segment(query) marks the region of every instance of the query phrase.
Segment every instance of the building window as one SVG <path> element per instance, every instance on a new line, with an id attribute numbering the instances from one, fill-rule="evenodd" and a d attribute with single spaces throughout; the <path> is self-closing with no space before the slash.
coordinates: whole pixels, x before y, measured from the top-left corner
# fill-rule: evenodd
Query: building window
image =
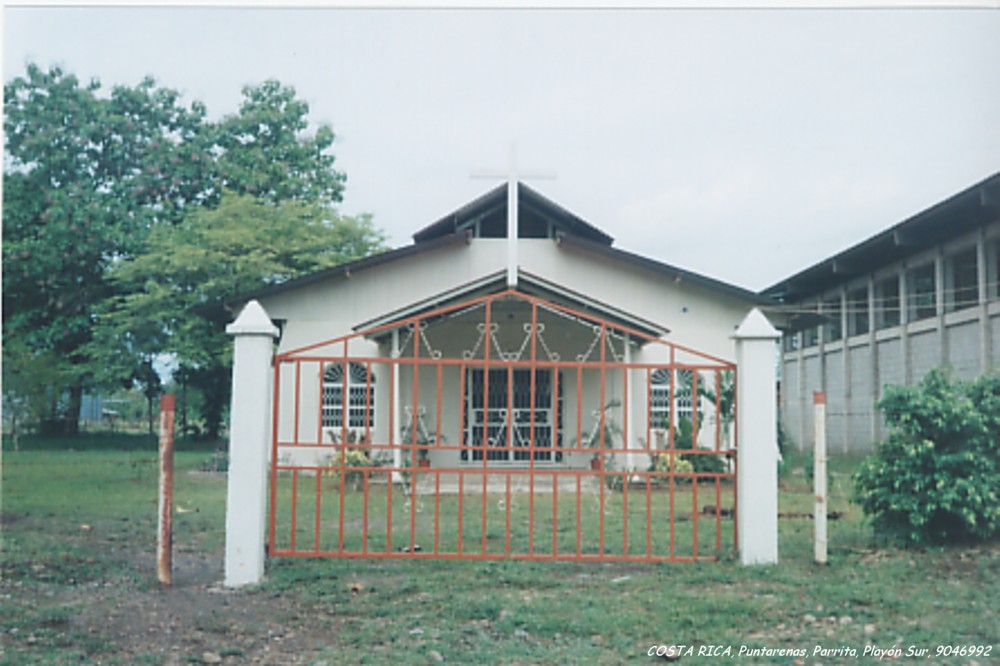
<path id="1" fill-rule="evenodd" d="M 812 347 L 817 345 L 819 341 L 819 327 L 814 326 L 803 330 L 803 347 L 807 348 Z"/>
<path id="2" fill-rule="evenodd" d="M 344 400 L 344 380 L 343 363 L 332 363 L 326 366 L 323 377 L 322 423 L 324 427 L 333 428 L 342 427 L 345 402 L 348 414 L 347 427 L 352 428 L 372 427 L 374 423 L 374 392 L 375 376 L 369 373 L 363 364 L 351 362 L 349 366 L 346 385 L 348 400 Z"/>
<path id="3" fill-rule="evenodd" d="M 937 314 L 936 305 L 936 291 L 935 268 L 933 262 L 913 269 L 907 273 L 907 286 L 908 322 L 932 317 Z"/>
<path id="4" fill-rule="evenodd" d="M 954 311 L 978 305 L 979 298 L 977 249 L 973 247 L 956 253 L 948 258 L 947 265 L 947 292 L 946 301 L 948 311 Z"/>
<path id="5" fill-rule="evenodd" d="M 847 293 L 847 308 L 848 336 L 864 335 L 870 331 L 869 314 L 868 291 L 867 287 L 852 290 Z"/>
<path id="6" fill-rule="evenodd" d="M 900 292 L 898 276 L 894 275 L 875 282 L 874 288 L 875 324 L 877 329 L 883 329 L 898 326 L 901 322 Z"/>
<path id="7" fill-rule="evenodd" d="M 792 352 L 797 351 L 800 347 L 800 337 L 799 333 L 796 332 L 792 333 L 788 333 L 783 336 L 784 348 L 786 352 Z"/>
<path id="8" fill-rule="evenodd" d="M 1000 298 L 1000 240 L 995 240 L 992 245 L 992 259 L 990 263 L 990 271 L 988 275 L 988 281 L 992 286 L 991 292 L 994 298 Z"/>
<path id="9" fill-rule="evenodd" d="M 841 340 L 843 336 L 841 299 L 837 296 L 823 301 L 821 313 L 825 320 L 823 327 L 823 336 L 824 342 L 833 342 Z"/>
<path id="10" fill-rule="evenodd" d="M 534 370 L 534 404 L 532 404 L 532 369 L 516 368 L 510 372 L 503 368 L 489 369 L 487 388 L 484 369 L 470 368 L 466 370 L 466 393 L 463 406 L 465 427 L 461 457 L 463 461 L 482 461 L 484 450 L 488 461 L 509 462 L 531 461 L 531 446 L 535 446 L 534 457 L 536 461 L 561 461 L 562 429 L 562 381 L 558 381 L 558 392 L 555 388 L 554 370 L 547 368 Z"/>
<path id="11" fill-rule="evenodd" d="M 652 372 L 650 383 L 650 412 L 651 424 L 653 428 L 667 430 L 670 426 L 672 413 L 679 418 L 691 419 L 693 415 L 692 389 L 693 379 L 692 370 L 678 370 L 678 386 L 674 395 L 674 405 L 675 409 L 671 409 L 670 397 L 671 389 L 671 371 L 667 369 L 657 369 Z M 677 426 L 677 419 L 672 422 Z"/>

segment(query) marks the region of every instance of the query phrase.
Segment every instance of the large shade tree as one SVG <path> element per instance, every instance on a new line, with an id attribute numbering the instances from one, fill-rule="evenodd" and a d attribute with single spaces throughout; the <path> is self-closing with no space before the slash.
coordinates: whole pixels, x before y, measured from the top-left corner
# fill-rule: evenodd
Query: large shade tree
<path id="1" fill-rule="evenodd" d="M 225 355 L 219 356 L 210 336 L 184 336 L 185 325 L 223 328 L 218 300 L 237 291 L 381 247 L 382 239 L 366 217 L 353 220 L 337 215 L 333 207 L 341 200 L 345 176 L 334 168 L 333 131 L 325 125 L 309 132 L 308 105 L 297 98 L 293 89 L 273 80 L 245 88 L 239 112 L 211 123 L 202 104 L 180 105 L 179 95 L 147 78 L 134 87 L 118 86 L 105 93 L 97 80 L 84 84 L 70 73 L 29 65 L 26 74 L 5 84 L 5 133 L 3 257 L 3 321 L 5 337 L 20 344 L 4 346 L 4 360 L 21 369 L 56 362 L 61 383 L 53 393 L 70 398 L 50 403 L 74 430 L 82 392 L 97 382 L 156 383 L 159 377 L 149 370 L 157 357 L 172 352 L 185 365 L 185 376 L 214 398 L 215 409 L 226 400 Z M 145 301 L 145 318 L 129 317 L 136 293 L 152 296 L 160 279 L 157 270 L 175 270 L 142 257 L 176 253 L 180 259 L 197 248 L 183 245 L 200 224 L 213 224 L 215 208 L 223 219 L 235 208 L 248 215 L 230 231 L 240 236 L 241 262 L 260 247 L 314 234 L 306 218 L 326 220 L 329 247 L 315 244 L 297 248 L 303 255 L 283 268 L 247 262 L 239 267 L 240 277 L 218 287 L 199 287 L 197 299 L 164 277 L 163 297 Z M 200 298 L 196 311 L 184 311 L 187 324 L 163 323 Z M 113 323 L 114 317 L 131 323 L 128 328 Z M 147 395 L 154 395 L 156 386 L 143 386 Z M 248 277 L 255 266 L 265 272 Z M 283 206 L 293 201 L 306 207 Z M 157 303 L 163 311 L 148 311 Z"/>
<path id="2" fill-rule="evenodd" d="M 3 254 L 3 323 L 5 338 L 18 340 L 18 345 L 4 346 L 5 361 L 27 368 L 44 356 L 46 363 L 56 362 L 68 401 L 53 403 L 68 414 L 78 414 L 81 395 L 92 379 L 91 366 L 84 350 L 91 340 L 94 308 L 114 292 L 107 278 L 110 267 L 142 253 L 149 230 L 162 223 L 176 223 L 189 207 L 205 201 L 210 183 L 211 158 L 201 147 L 205 115 L 202 106 L 181 107 L 177 94 L 157 87 L 150 78 L 133 87 L 114 87 L 108 95 L 101 95 L 99 82 L 84 83 L 57 68 L 45 72 L 32 64 L 25 75 L 5 84 L 5 134 Z M 75 430 L 75 417 L 64 421 Z M 15 353 L 28 358 L 13 359 Z"/>
<path id="3" fill-rule="evenodd" d="M 224 299 L 370 254 L 383 247 L 383 235 L 374 228 L 369 217 L 352 218 L 340 216 L 328 207 L 297 201 L 272 203 L 244 195 L 226 193 L 217 208 L 201 210 L 178 225 L 154 230 L 146 253 L 118 267 L 113 278 L 122 295 L 108 302 L 99 322 L 95 353 L 106 369 L 122 377 L 131 371 L 128 357 L 119 350 L 149 347 L 173 355 L 184 366 L 192 382 L 201 388 L 205 405 L 203 416 L 207 436 L 217 438 L 228 396 L 231 361 L 231 344 L 223 329 L 233 315 L 223 307 Z"/>

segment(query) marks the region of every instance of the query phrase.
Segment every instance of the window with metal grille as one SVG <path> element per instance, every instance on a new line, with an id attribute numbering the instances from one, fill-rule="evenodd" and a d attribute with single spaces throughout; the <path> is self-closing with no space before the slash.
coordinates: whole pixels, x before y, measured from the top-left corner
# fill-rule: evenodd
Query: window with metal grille
<path id="1" fill-rule="evenodd" d="M 988 291 L 994 299 L 1000 299 L 1000 240 L 997 240 L 992 243 L 991 258 L 988 259 L 987 281 L 991 286 Z"/>
<path id="2" fill-rule="evenodd" d="M 848 335 L 853 336 L 865 334 L 869 332 L 869 314 L 868 291 L 867 287 L 862 287 L 847 292 L 847 307 Z"/>
<path id="3" fill-rule="evenodd" d="M 977 250 L 974 246 L 956 253 L 948 258 L 947 265 L 948 272 L 947 277 L 948 285 L 946 302 L 948 311 L 953 311 L 978 305 L 979 299 L 978 268 Z"/>
<path id="4" fill-rule="evenodd" d="M 534 461 L 561 461 L 562 427 L 562 381 L 558 382 L 558 390 L 554 396 L 553 371 L 549 369 L 534 369 L 534 404 L 532 404 L 532 370 L 523 368 L 519 369 L 496 368 L 489 371 L 487 396 L 486 375 L 483 369 L 469 368 L 466 375 L 464 450 L 460 453 L 463 460 L 483 461 L 484 445 L 488 461 L 531 461 L 531 444 L 535 446 Z"/>
<path id="5" fill-rule="evenodd" d="M 883 329 L 898 326 L 901 320 L 899 275 L 894 275 L 879 280 L 875 283 L 873 297 L 875 308 L 875 321 L 876 329 Z"/>
<path id="6" fill-rule="evenodd" d="M 936 287 L 935 268 L 934 264 L 930 263 L 911 270 L 907 274 L 907 290 L 908 320 L 913 321 L 936 316 Z"/>
<path id="7" fill-rule="evenodd" d="M 671 418 L 684 418 L 691 419 L 693 415 L 692 387 L 693 379 L 692 370 L 678 370 L 678 386 L 674 396 L 674 410 L 671 409 L 671 370 L 662 368 L 652 371 L 650 381 L 650 415 L 652 428 L 666 430 L 670 428 Z M 672 423 L 677 426 L 677 419 Z"/>
<path id="8" fill-rule="evenodd" d="M 366 365 L 351 362 L 346 380 L 347 398 L 345 402 L 344 395 L 345 381 L 343 363 L 332 363 L 327 365 L 324 371 L 323 383 L 322 422 L 324 427 L 343 427 L 343 413 L 346 405 L 348 416 L 347 426 L 353 428 L 373 427 L 374 423 L 374 393 L 375 375 L 367 371 Z"/>
<path id="9" fill-rule="evenodd" d="M 822 306 L 822 315 L 825 321 L 823 328 L 823 338 L 824 342 L 833 342 L 841 340 L 843 336 L 841 300 L 839 296 L 834 296 L 823 301 Z"/>

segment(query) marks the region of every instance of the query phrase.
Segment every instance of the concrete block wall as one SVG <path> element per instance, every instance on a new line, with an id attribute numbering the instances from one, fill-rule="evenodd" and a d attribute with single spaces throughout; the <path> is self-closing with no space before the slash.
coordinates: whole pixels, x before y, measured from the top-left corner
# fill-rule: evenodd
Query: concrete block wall
<path id="1" fill-rule="evenodd" d="M 826 390 L 828 423 L 827 438 L 830 453 L 870 452 L 874 442 L 884 438 L 884 422 L 876 407 L 887 385 L 911 385 L 920 382 L 932 369 L 947 367 L 957 379 L 971 379 L 989 371 L 1000 371 L 1000 289 L 988 280 L 1000 274 L 1000 220 L 982 229 L 920 253 L 894 265 L 882 266 L 872 274 L 856 276 L 830 291 L 792 305 L 807 310 L 839 297 L 846 306 L 848 293 L 871 286 L 889 276 L 906 274 L 907 269 L 934 261 L 939 282 L 937 314 L 914 321 L 904 321 L 907 314 L 905 281 L 901 284 L 900 295 L 904 320 L 901 324 L 838 340 L 821 340 L 807 347 L 804 332 L 785 334 L 798 336 L 798 344 L 787 345 L 782 358 L 782 421 L 796 448 L 808 450 L 812 442 L 812 392 Z M 986 263 L 979 272 L 980 304 L 953 311 L 948 289 L 948 263 L 958 250 L 977 244 L 982 250 L 979 255 Z M 842 318 L 842 330 L 847 332 L 848 316 Z M 879 307 L 872 299 L 868 308 Z M 872 326 L 878 318 L 869 316 Z"/>
<path id="2" fill-rule="evenodd" d="M 980 334 L 981 328 L 977 320 L 973 320 L 947 327 L 948 342 L 947 347 L 947 363 L 956 378 L 965 379 L 972 379 L 980 374 L 982 370 L 980 363 Z"/>
<path id="3" fill-rule="evenodd" d="M 910 382 L 917 383 L 931 370 L 942 365 L 942 357 L 941 346 L 943 342 L 941 337 L 936 328 L 910 336 L 910 356 L 909 361 L 911 369 Z"/>

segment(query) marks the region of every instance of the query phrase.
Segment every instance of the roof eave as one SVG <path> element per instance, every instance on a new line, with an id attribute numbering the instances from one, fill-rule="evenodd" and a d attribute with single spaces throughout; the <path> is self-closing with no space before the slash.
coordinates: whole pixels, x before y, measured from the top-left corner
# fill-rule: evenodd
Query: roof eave
<path id="1" fill-rule="evenodd" d="M 225 307 L 231 310 L 237 309 L 250 300 L 270 297 L 316 283 L 341 277 L 348 278 L 354 273 L 428 252 L 457 243 L 468 243 L 471 237 L 467 231 L 445 235 L 423 243 L 410 245 L 371 255 L 354 261 L 324 269 L 293 279 L 234 296 L 224 300 Z"/>
<path id="2" fill-rule="evenodd" d="M 759 292 L 780 300 L 793 300 L 814 295 L 836 284 L 849 281 L 858 275 L 866 274 L 879 265 L 905 258 L 933 246 L 947 237 L 945 233 L 933 233 L 937 226 L 948 220 L 951 211 L 958 207 L 996 208 L 1000 202 L 1000 171 L 971 186 L 834 255 L 812 265 Z M 974 220 L 965 225 L 973 228 L 983 222 Z"/>
<path id="3" fill-rule="evenodd" d="M 723 293 L 731 297 L 759 306 L 773 306 L 777 303 L 771 298 L 741 287 L 639 255 L 631 252 L 589 241 L 570 234 L 560 234 L 556 240 L 559 246 L 577 249 L 598 254 L 665 275 L 678 282 L 688 282 Z"/>

